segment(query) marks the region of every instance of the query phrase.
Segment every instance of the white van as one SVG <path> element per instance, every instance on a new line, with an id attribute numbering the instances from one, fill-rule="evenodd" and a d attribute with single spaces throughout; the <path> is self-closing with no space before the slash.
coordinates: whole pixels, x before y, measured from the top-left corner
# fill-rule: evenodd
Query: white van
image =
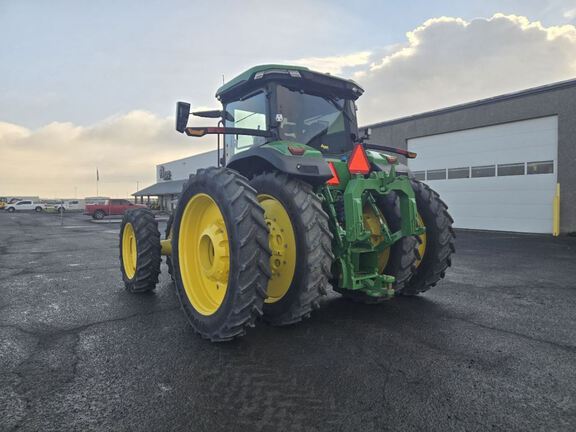
<path id="1" fill-rule="evenodd" d="M 54 205 L 55 209 L 59 212 L 72 211 L 80 211 L 84 210 L 85 206 L 84 202 L 81 200 L 68 200 L 60 203 L 58 203 Z"/>

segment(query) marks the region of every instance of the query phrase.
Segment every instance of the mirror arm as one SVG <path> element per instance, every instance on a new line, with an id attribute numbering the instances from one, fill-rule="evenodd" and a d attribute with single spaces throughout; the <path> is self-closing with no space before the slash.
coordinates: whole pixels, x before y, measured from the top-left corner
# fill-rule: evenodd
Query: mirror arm
<path id="1" fill-rule="evenodd" d="M 187 127 L 184 132 L 189 136 L 197 137 L 201 137 L 210 134 L 220 134 L 241 135 L 256 136 L 269 138 L 274 136 L 270 131 L 255 129 L 240 128 L 226 127 Z"/>

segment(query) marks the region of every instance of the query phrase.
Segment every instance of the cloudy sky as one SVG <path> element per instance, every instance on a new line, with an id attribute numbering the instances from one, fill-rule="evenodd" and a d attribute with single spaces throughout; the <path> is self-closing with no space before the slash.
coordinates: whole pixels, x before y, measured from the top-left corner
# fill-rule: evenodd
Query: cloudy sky
<path id="1" fill-rule="evenodd" d="M 171 0 L 88 0 L 0 0 L 0 195 L 30 194 L 50 198 L 95 195 L 95 171 L 98 166 L 101 175 L 100 192 L 112 196 L 128 196 L 136 187 L 153 183 L 155 164 L 212 149 L 212 141 L 188 139 L 174 131 L 172 117 L 176 100 L 188 100 L 196 107 L 217 107 L 214 93 L 224 77 L 228 80 L 252 65 L 266 63 L 287 63 L 300 64 L 357 80 L 367 90 L 359 103 L 361 125 L 576 77 L 576 2 L 572 0 L 503 0 L 373 1 L 315 0 L 279 2 L 260 0 L 229 1 Z"/>

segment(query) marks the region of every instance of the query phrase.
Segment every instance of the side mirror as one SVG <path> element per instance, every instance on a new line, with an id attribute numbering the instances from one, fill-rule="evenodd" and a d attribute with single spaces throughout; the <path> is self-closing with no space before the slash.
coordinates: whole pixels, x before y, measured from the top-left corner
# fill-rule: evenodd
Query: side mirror
<path id="1" fill-rule="evenodd" d="M 176 130 L 181 133 L 185 131 L 190 113 L 190 104 L 185 102 L 177 102 L 176 117 Z"/>
<path id="2" fill-rule="evenodd" d="M 360 142 L 364 143 L 369 140 L 372 134 L 372 130 L 371 128 L 367 128 L 362 132 L 364 132 L 363 134 L 359 139 Z"/>

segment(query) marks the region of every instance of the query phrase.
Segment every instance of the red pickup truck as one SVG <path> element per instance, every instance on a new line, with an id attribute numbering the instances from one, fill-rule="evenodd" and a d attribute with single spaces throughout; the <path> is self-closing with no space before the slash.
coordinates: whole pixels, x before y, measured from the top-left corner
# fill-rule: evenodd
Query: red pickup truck
<path id="1" fill-rule="evenodd" d="M 135 208 L 146 208 L 146 206 L 144 205 L 135 204 L 127 200 L 123 199 L 110 199 L 101 204 L 87 204 L 85 207 L 84 214 L 87 215 L 92 216 L 92 218 L 100 220 L 106 216 L 113 215 L 123 215 L 127 210 Z"/>

